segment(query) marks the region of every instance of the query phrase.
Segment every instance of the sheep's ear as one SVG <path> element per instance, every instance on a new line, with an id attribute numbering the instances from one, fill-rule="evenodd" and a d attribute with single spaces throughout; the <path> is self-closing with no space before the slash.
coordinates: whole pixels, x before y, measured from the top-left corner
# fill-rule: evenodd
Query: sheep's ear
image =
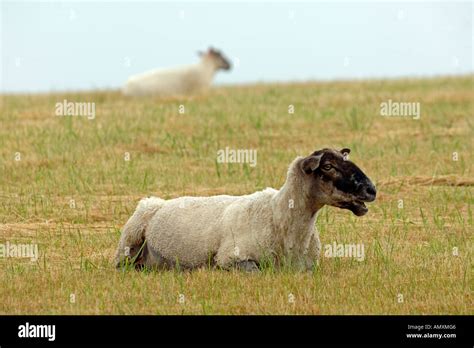
<path id="1" fill-rule="evenodd" d="M 201 51 L 197 51 L 197 55 L 200 57 L 201 57 L 205 54 Z"/>
<path id="2" fill-rule="evenodd" d="M 319 167 L 319 164 L 322 156 L 309 156 L 303 160 L 301 164 L 301 168 L 306 174 L 310 174 Z"/>
<path id="3" fill-rule="evenodd" d="M 340 153 L 344 155 L 345 154 L 350 154 L 351 150 L 348 148 L 344 148 L 340 150 Z"/>

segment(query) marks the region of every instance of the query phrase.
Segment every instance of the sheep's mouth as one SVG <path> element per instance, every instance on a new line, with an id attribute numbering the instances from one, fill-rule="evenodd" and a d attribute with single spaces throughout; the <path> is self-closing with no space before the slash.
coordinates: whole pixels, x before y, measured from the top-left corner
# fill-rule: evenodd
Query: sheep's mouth
<path id="1" fill-rule="evenodd" d="M 359 200 L 353 200 L 355 201 L 340 203 L 339 207 L 343 209 L 347 209 L 354 213 L 357 216 L 361 216 L 365 215 L 368 211 L 368 209 L 363 201 Z"/>
<path id="2" fill-rule="evenodd" d="M 351 202 L 351 206 L 350 210 L 357 216 L 361 216 L 365 215 L 368 211 L 368 209 L 363 201 L 358 200 L 354 200 L 356 201 Z"/>

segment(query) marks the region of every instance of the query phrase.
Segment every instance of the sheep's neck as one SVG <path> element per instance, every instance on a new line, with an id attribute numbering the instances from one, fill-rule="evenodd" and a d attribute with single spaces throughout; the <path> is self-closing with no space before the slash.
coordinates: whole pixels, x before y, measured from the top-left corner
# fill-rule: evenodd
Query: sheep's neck
<path id="1" fill-rule="evenodd" d="M 275 231 L 278 243 L 287 252 L 295 251 L 296 252 L 301 252 L 307 247 L 310 239 L 314 231 L 314 224 L 317 211 L 321 209 L 324 205 L 310 205 L 303 192 L 299 192 L 297 188 L 302 186 L 293 181 L 296 179 L 289 177 L 285 184 L 275 196 L 272 203 Z"/>
<path id="2" fill-rule="evenodd" d="M 204 71 L 209 79 L 212 79 L 214 76 L 217 70 L 216 66 L 215 65 L 211 59 L 205 57 L 201 59 L 200 63 L 203 69 L 201 70 Z"/>

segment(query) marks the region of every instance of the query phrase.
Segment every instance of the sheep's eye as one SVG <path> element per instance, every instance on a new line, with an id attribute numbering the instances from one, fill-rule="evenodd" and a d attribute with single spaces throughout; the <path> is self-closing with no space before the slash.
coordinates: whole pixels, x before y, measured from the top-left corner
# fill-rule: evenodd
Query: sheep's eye
<path id="1" fill-rule="evenodd" d="M 322 168 L 324 169 L 322 170 L 329 171 L 332 167 L 332 165 L 328 164 L 324 165 Z"/>

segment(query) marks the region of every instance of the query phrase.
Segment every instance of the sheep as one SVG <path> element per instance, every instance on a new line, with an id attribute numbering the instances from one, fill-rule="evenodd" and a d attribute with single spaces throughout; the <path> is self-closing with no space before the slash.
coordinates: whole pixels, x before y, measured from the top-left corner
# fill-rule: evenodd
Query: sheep
<path id="1" fill-rule="evenodd" d="M 247 271 L 257 271 L 261 262 L 270 261 L 278 267 L 288 263 L 300 270 L 310 270 L 318 263 L 321 246 L 319 235 L 315 227 L 316 214 L 325 204 L 352 211 L 358 217 L 369 212 L 364 202 L 374 202 L 376 195 L 375 187 L 367 176 L 352 162 L 345 158 L 350 149 L 337 150 L 325 148 L 305 157 L 298 157 L 290 164 L 285 182 L 280 190 L 270 188 L 244 196 L 221 195 L 208 197 L 181 197 L 169 200 L 153 197 L 142 199 L 123 229 L 116 254 L 115 261 L 117 267 L 132 263 L 137 267 L 169 269 L 178 265 L 184 269 L 191 269 L 207 265 L 225 269 L 235 268 Z"/>
<path id="2" fill-rule="evenodd" d="M 176 96 L 185 96 L 200 93 L 206 90 L 210 87 L 215 73 L 219 70 L 230 70 L 231 66 L 230 62 L 221 52 L 210 47 L 206 53 L 198 52 L 201 58 L 197 64 L 167 69 L 157 69 L 140 74 L 131 76 L 126 83 L 122 91 L 124 95 L 131 96 L 145 96 L 150 95 L 163 97 Z"/>

